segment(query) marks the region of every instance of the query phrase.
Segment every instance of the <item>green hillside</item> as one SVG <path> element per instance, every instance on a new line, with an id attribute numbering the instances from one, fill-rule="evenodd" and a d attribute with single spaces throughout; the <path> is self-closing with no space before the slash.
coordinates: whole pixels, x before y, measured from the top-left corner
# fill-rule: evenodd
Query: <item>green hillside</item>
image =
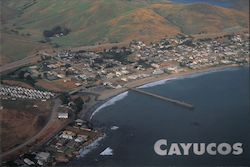
<path id="1" fill-rule="evenodd" d="M 1 24 L 2 22 L 1 32 L 6 39 L 2 40 L 4 43 L 2 49 L 3 60 L 7 62 L 22 58 L 33 50 L 45 45 L 48 46 L 70 47 L 107 42 L 112 42 L 129 41 L 133 39 L 140 39 L 146 41 L 157 40 L 167 35 L 173 35 L 178 33 L 193 34 L 204 32 L 216 32 L 225 31 L 231 28 L 247 28 L 249 19 L 247 12 L 243 12 L 235 9 L 227 9 L 203 4 L 183 5 L 172 4 L 165 0 L 158 0 L 156 1 L 148 0 L 59 0 L 0 0 L 3 9 L 1 13 Z M 42 43 L 45 39 L 42 33 L 46 30 L 50 30 L 56 26 L 66 27 L 70 29 L 70 33 L 64 36 L 56 37 L 51 37 L 47 43 Z M 10 51 L 11 47 L 15 48 L 16 52 Z M 17 41 L 22 41 L 23 45 L 19 45 Z M 29 42 L 33 43 L 29 47 Z M 12 44 L 12 38 L 15 39 Z M 235 6 L 235 8 L 239 7 L 240 5 Z"/>
<path id="2" fill-rule="evenodd" d="M 202 32 L 218 32 L 226 30 L 233 27 L 248 27 L 248 23 L 249 17 L 248 19 L 247 13 L 243 13 L 239 11 L 234 10 L 220 7 L 210 6 L 203 4 L 194 4 L 192 5 L 185 5 L 187 6 L 179 5 L 152 5 L 153 10 L 157 13 L 162 16 L 171 24 L 176 26 L 180 28 L 181 32 L 187 34 L 196 34 Z"/>

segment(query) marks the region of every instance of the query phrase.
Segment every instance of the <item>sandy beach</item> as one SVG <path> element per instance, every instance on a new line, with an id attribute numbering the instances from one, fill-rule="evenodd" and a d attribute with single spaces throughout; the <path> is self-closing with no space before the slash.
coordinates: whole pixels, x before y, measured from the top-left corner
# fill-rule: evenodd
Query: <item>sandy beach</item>
<path id="1" fill-rule="evenodd" d="M 190 70 L 182 72 L 171 74 L 164 74 L 152 76 L 145 78 L 137 80 L 132 81 L 126 84 L 125 86 L 131 88 L 135 88 L 144 85 L 162 80 L 181 77 L 195 74 L 207 72 L 221 70 L 226 69 L 224 68 L 241 67 L 238 65 L 224 65 L 226 66 L 211 67 L 202 69 L 194 70 Z M 97 99 L 97 100 L 102 101 L 106 100 L 114 96 L 129 90 L 126 88 L 119 88 L 121 89 L 116 89 L 106 90 L 102 92 L 100 92 L 100 96 Z"/>

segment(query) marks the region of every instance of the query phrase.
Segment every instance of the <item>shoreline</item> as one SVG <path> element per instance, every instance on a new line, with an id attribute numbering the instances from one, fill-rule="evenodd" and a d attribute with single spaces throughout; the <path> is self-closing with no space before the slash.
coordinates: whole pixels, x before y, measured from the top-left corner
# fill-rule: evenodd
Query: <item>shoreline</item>
<path id="1" fill-rule="evenodd" d="M 147 78 L 142 79 L 133 81 L 128 85 L 133 85 L 135 89 L 136 88 L 161 81 L 174 80 L 184 77 L 184 78 L 190 76 L 198 74 L 205 75 L 210 73 L 224 71 L 228 69 L 233 69 L 249 67 L 249 65 L 239 66 L 241 65 L 234 64 L 232 65 L 227 65 L 214 67 L 210 67 L 202 69 L 196 70 L 190 70 L 173 74 L 164 74 Z M 103 108 L 108 106 L 110 105 L 105 106 L 105 104 L 116 97 L 123 94 L 124 93 L 130 91 L 126 88 L 122 88 L 120 89 L 112 89 L 101 92 L 99 96 L 98 95 L 95 102 L 86 112 L 85 110 L 85 114 L 84 118 L 89 122 L 93 123 L 92 119 L 91 119 L 95 114 L 96 110 L 98 110 L 97 112 L 102 109 L 101 107 L 103 106 Z M 103 127 L 96 129 L 102 131 Z M 93 143 L 91 141 L 87 147 Z M 116 103 L 116 100 L 112 101 Z M 96 141 L 97 140 L 92 141 L 95 143 Z M 75 161 L 73 160 L 68 163 Z M 84 148 L 81 150 L 84 151 Z M 154 85 L 157 86 L 158 84 Z M 111 105 L 113 105 L 112 102 Z"/>
<path id="2" fill-rule="evenodd" d="M 91 118 L 95 115 L 95 112 L 97 112 L 101 110 L 101 109 L 114 104 L 115 102 L 120 100 L 124 98 L 123 93 L 126 97 L 126 92 L 129 92 L 129 89 L 127 87 L 132 88 L 139 88 L 143 86 L 148 87 L 147 84 L 152 84 L 152 86 L 156 86 L 162 84 L 161 82 L 158 85 L 157 82 L 161 81 L 166 82 L 164 81 L 172 80 L 176 80 L 188 77 L 194 75 L 205 75 L 210 73 L 224 71 L 228 69 L 247 68 L 245 67 L 249 68 L 249 64 L 243 66 L 235 64 L 230 64 L 232 65 L 227 65 L 210 67 L 194 70 L 188 69 L 190 70 L 182 71 L 177 73 L 169 74 L 163 73 L 165 74 L 151 76 L 146 78 L 130 81 L 123 86 L 127 86 L 124 88 L 125 87 L 118 89 L 108 89 L 101 92 L 100 92 L 99 96 L 95 96 L 95 101 L 88 105 L 90 106 L 84 111 L 80 111 L 85 113 L 84 114 L 83 118 L 92 124 L 93 122 Z M 88 142 L 82 149 L 84 152 L 84 148 L 90 145 L 97 140 L 98 140 L 99 134 L 98 137 Z M 103 133 L 103 127 L 95 129 L 97 130 L 101 133 Z M 67 164 L 73 161 L 74 161 L 75 157 L 74 156 Z M 116 97 L 120 97 L 119 98 L 116 99 Z M 109 100 L 111 102 L 108 104 Z M 155 85 L 152 83 L 156 83 Z M 115 99 L 112 101 L 110 100 Z"/>
<path id="3" fill-rule="evenodd" d="M 211 120 L 217 119 L 218 118 L 223 120 L 225 114 L 229 113 L 233 120 L 235 115 L 230 113 L 235 113 L 234 107 L 228 106 L 223 106 L 223 110 L 219 104 L 227 104 L 228 101 L 233 102 L 232 106 L 244 105 L 248 102 L 245 99 L 245 95 L 243 99 L 238 97 L 242 97 L 244 90 L 247 90 L 245 86 L 249 87 L 243 83 L 248 79 L 249 69 L 249 65 L 246 66 L 229 66 L 217 68 L 214 68 L 200 72 L 195 72 L 197 73 L 192 72 L 192 74 L 187 76 L 188 77 L 174 78 L 172 80 L 165 82 L 156 82 L 155 84 L 156 86 L 151 90 L 157 89 L 160 93 L 163 88 L 167 90 L 170 90 L 169 86 L 172 85 L 175 90 L 179 86 L 180 86 L 179 82 L 183 82 L 184 85 L 188 85 L 187 88 L 183 89 L 182 93 L 178 95 L 178 96 L 184 93 L 188 94 L 187 98 L 194 102 L 198 102 L 197 105 L 199 104 L 199 109 L 200 111 L 196 118 L 199 120 L 193 120 L 192 113 L 190 117 L 190 115 L 184 111 L 182 111 L 176 115 L 174 111 L 176 109 L 171 107 L 171 111 L 166 113 L 165 110 L 168 110 L 165 105 L 163 103 L 158 113 L 153 122 L 149 122 L 149 123 L 146 127 L 149 128 L 157 122 L 157 120 L 161 119 L 161 115 L 168 118 L 170 117 L 177 118 L 174 122 L 168 121 L 164 126 L 172 127 L 171 124 L 174 125 L 176 121 L 180 120 L 178 116 L 184 115 L 184 119 L 186 115 L 188 120 L 179 126 L 183 128 L 187 128 L 183 130 L 189 130 L 191 131 L 199 126 L 201 120 L 205 124 L 203 126 L 210 125 L 210 122 L 206 120 L 207 114 L 210 115 L 212 114 Z M 132 112 L 126 113 L 126 109 L 122 111 L 122 116 L 118 113 L 119 109 L 124 109 L 124 104 L 119 105 L 131 98 L 127 97 L 113 106 L 108 106 L 108 108 L 103 109 L 91 120 L 94 124 L 97 120 L 96 126 L 101 128 L 106 127 L 111 134 L 107 133 L 107 139 L 100 142 L 98 148 L 94 148 L 92 152 L 85 157 L 77 161 L 74 161 L 73 164 L 81 164 L 86 161 L 90 164 L 92 164 L 92 158 L 98 157 L 98 164 L 102 164 L 106 160 L 100 157 L 100 152 L 106 148 L 110 148 L 114 150 L 114 157 L 118 154 L 122 155 L 124 150 L 120 150 L 119 144 L 117 145 L 113 145 L 113 141 L 116 141 L 122 139 L 120 142 L 126 142 L 127 140 L 126 135 L 120 136 L 122 132 L 130 132 L 134 134 L 138 133 L 140 138 L 144 139 L 145 133 L 139 133 L 139 131 L 143 131 L 145 127 L 141 125 L 137 130 L 137 116 L 141 122 L 145 121 L 141 116 L 141 112 L 147 110 L 148 106 L 146 106 L 139 110 L 134 113 L 133 109 L 142 106 L 138 105 L 135 106 L 131 105 L 130 109 Z M 209 95 L 217 97 L 217 99 L 213 99 L 212 103 L 215 107 L 214 110 L 207 109 L 207 100 L 211 99 Z M 125 121 L 131 120 L 130 118 L 124 119 L 124 114 L 133 114 L 137 115 L 135 119 L 132 119 L 132 124 L 130 121 L 128 126 Z M 110 127 L 115 126 L 120 127 L 118 134 L 112 134 L 114 133 Z M 212 128 L 219 126 L 227 128 L 227 121 L 224 122 L 220 122 Z M 228 94 L 222 94 L 226 91 L 230 91 L 235 93 L 229 93 L 229 95 L 234 94 L 233 98 L 229 97 Z M 147 113 L 145 119 L 150 120 L 152 114 L 151 112 Z M 220 133 L 219 131 L 223 132 L 224 128 L 215 133 L 215 140 L 221 140 L 221 138 L 216 138 L 216 134 Z M 129 152 L 134 151 L 134 147 L 130 147 L 132 148 L 126 149 L 125 153 Z M 137 144 L 139 140 L 135 140 L 128 144 L 134 145 L 133 146 Z M 203 97 L 203 93 L 207 93 L 209 94 L 208 98 L 200 99 Z M 133 99 L 137 99 L 143 96 L 133 94 Z M 125 106 L 131 104 L 134 100 L 126 102 Z M 203 83 L 206 88 L 210 88 L 204 92 L 203 92 Z M 157 131 L 158 126 L 154 126 L 151 130 L 155 132 L 155 128 Z M 245 137 L 240 139 L 243 143 L 247 141 Z M 194 95 L 189 93 L 193 91 L 194 89 L 200 93 L 195 92 Z M 115 123 L 112 117 L 107 116 L 110 114 L 115 117 Z M 239 111 L 245 113 L 246 107 Z M 159 136 L 162 132 L 157 132 L 155 136 Z M 224 87 L 226 83 L 231 83 L 231 85 Z M 122 131 L 125 129 L 129 126 L 129 131 Z M 145 104 L 142 102 L 146 99 L 141 99 L 140 103 Z M 170 130 L 166 133 L 173 132 L 175 130 Z M 142 159 L 141 163 L 143 160 L 143 156 L 140 156 L 139 159 Z M 171 95 L 176 94 L 173 91 L 171 91 Z M 115 105 L 120 107 L 113 109 Z M 158 83 L 163 84 L 161 88 Z M 217 96 L 218 92 L 220 92 L 219 94 L 223 96 Z M 144 155 L 151 155 L 149 152 Z M 232 86 L 236 90 L 231 90 Z M 116 96 L 111 99 L 117 99 Z M 213 115 L 219 112 L 219 115 Z M 245 117 L 245 114 L 242 114 L 243 118 Z M 195 132 L 191 135 L 197 135 Z M 148 146 L 149 142 L 144 145 Z M 215 85 L 219 87 L 215 89 Z M 105 118 L 104 120 L 102 119 L 103 115 Z M 119 120 L 123 120 L 121 124 Z M 196 84 L 197 90 L 195 86 L 193 90 L 193 88 Z M 202 101 L 195 101 L 198 99 Z M 234 129 L 237 130 L 238 126 Z M 180 76 L 186 76 L 185 74 Z M 243 82 L 237 82 L 239 81 L 245 81 Z M 163 136 L 165 135 L 163 130 Z M 205 115 L 201 113 L 206 113 Z M 150 148 L 150 146 L 146 148 Z M 173 113 L 170 112 L 173 111 Z M 224 133 L 227 134 L 227 132 Z M 175 137 L 175 135 L 172 136 Z M 111 164 L 117 164 L 116 163 Z"/>
<path id="4" fill-rule="evenodd" d="M 199 74 L 209 73 L 214 72 L 223 71 L 227 69 L 236 68 L 240 68 L 249 67 L 249 65 L 245 65 L 243 66 L 236 64 L 232 64 L 230 65 L 226 65 L 213 67 L 209 67 L 201 69 L 184 71 L 178 73 L 168 74 L 164 73 L 164 74 L 152 76 L 145 78 L 137 80 L 135 80 L 129 83 L 125 84 L 126 86 L 127 87 L 136 88 L 140 87 L 157 82 L 167 80 L 180 79 L 178 78 Z M 100 107 L 115 97 L 121 95 L 121 94 L 129 91 L 128 88 L 122 88 L 118 89 L 114 89 L 106 90 L 100 93 L 96 100 L 96 103 L 92 106 L 86 111 L 85 112 L 86 115 L 84 117 L 87 121 L 91 122 L 94 112 Z"/>

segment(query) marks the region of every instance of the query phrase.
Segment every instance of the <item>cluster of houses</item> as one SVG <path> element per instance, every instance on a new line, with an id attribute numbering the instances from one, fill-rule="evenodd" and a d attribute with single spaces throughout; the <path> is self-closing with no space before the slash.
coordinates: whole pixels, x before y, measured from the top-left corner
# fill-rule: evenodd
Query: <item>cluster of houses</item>
<path id="1" fill-rule="evenodd" d="M 13 163 L 8 165 L 8 164 L 5 166 L 27 166 L 25 167 L 30 166 L 46 166 L 46 165 L 51 159 L 51 154 L 48 152 L 34 152 L 30 154 L 24 154 L 19 157 L 21 158 L 16 159 Z"/>
<path id="2" fill-rule="evenodd" d="M 35 153 L 28 155 L 29 154 L 25 154 L 22 156 L 23 162 L 21 160 L 17 161 L 17 164 L 21 164 L 20 165 L 24 163 L 25 165 L 32 166 L 43 166 L 48 162 L 51 157 L 50 153 L 48 152 L 33 152 Z"/>
<path id="3" fill-rule="evenodd" d="M 74 150 L 71 151 L 75 153 L 73 154 L 80 154 L 76 151 L 79 151 L 81 144 L 87 141 L 88 140 L 88 136 L 85 134 L 77 133 L 70 130 L 64 130 L 55 138 L 54 139 L 54 140 L 50 142 L 50 147 L 52 147 L 57 151 L 55 152 L 63 153 L 65 152 L 67 148 L 75 149 Z"/>
<path id="4" fill-rule="evenodd" d="M 158 43 L 153 44 L 148 46 L 141 42 L 136 42 L 131 45 L 134 55 L 138 59 L 144 60 L 146 64 L 150 65 L 154 68 L 163 71 L 178 72 L 178 69 L 186 67 L 192 69 L 200 69 L 206 67 L 228 64 L 247 64 L 249 61 L 249 34 L 244 34 L 242 35 L 228 35 L 223 38 L 213 39 L 193 40 L 192 38 L 185 36 L 177 36 L 176 38 L 164 39 Z"/>
<path id="5" fill-rule="evenodd" d="M 80 144 L 87 141 L 88 137 L 87 135 L 80 134 L 76 134 L 76 133 L 69 130 L 64 130 L 59 136 L 58 140 L 54 143 L 54 145 L 58 152 L 63 152 L 64 148 L 65 150 L 64 146 L 65 146 L 67 141 L 68 141 L 67 146 L 70 146 L 68 147 L 73 148 L 76 144 L 77 146 L 75 147 L 79 147 L 79 143 Z"/>
<path id="6" fill-rule="evenodd" d="M 54 95 L 55 97 L 54 93 L 50 92 L 37 90 L 24 88 L 20 87 L 12 86 L 5 86 L 1 85 L 0 90 L 0 97 L 3 99 L 7 99 L 11 98 L 13 100 L 19 99 L 23 99 L 38 100 L 38 99 L 45 100 L 52 98 Z"/>
<path id="7" fill-rule="evenodd" d="M 177 35 L 176 37 L 166 38 L 158 42 L 147 45 L 141 41 L 132 41 L 127 48 L 114 48 L 106 50 L 102 52 L 90 52 L 80 51 L 76 52 L 68 51 L 64 51 L 55 56 L 41 62 L 41 64 L 32 69 L 33 73 L 39 74 L 44 79 L 53 80 L 62 79 L 66 82 L 69 81 L 74 81 L 76 86 L 83 86 L 87 87 L 103 85 L 113 88 L 118 88 L 130 81 L 147 77 L 166 73 L 169 74 L 192 69 L 200 69 L 208 67 L 231 64 L 236 64 L 243 65 L 249 63 L 249 33 L 245 33 L 239 35 L 235 34 L 231 35 L 227 35 L 221 38 L 195 40 L 191 37 L 183 35 Z"/>
<path id="8" fill-rule="evenodd" d="M 46 143 L 43 148 L 42 148 L 37 152 L 28 153 L 16 160 L 15 163 L 21 164 L 25 164 L 31 166 L 48 166 L 55 165 L 59 163 L 67 163 L 73 158 L 80 155 L 80 152 L 82 148 L 86 146 L 91 142 L 95 140 L 102 135 L 100 133 L 90 129 L 87 127 L 86 122 L 80 119 L 76 119 L 78 120 L 75 120 L 74 125 L 70 125 L 60 132 Z"/>
<path id="9" fill-rule="evenodd" d="M 87 125 L 87 122 L 82 120 L 83 119 L 77 119 L 71 124 L 73 125 L 69 125 L 48 141 L 43 147 L 28 153 L 20 155 L 14 162 L 16 166 L 54 166 L 60 163 L 67 163 L 73 158 L 80 155 L 80 152 L 82 148 L 86 146 L 93 141 L 102 136 L 102 134 L 96 131 L 89 129 Z"/>

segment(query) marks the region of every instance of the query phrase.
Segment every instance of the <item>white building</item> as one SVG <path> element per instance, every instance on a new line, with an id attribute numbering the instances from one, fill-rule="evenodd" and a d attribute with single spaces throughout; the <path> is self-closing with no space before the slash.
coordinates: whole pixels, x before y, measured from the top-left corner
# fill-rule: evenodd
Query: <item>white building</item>
<path id="1" fill-rule="evenodd" d="M 160 69 L 156 69 L 158 70 L 154 70 L 153 73 L 155 75 L 159 75 L 164 73 L 164 71 Z"/>
<path id="2" fill-rule="evenodd" d="M 61 119 L 68 119 L 69 118 L 69 114 L 66 112 L 58 112 L 58 118 Z"/>
<path id="3" fill-rule="evenodd" d="M 43 162 L 47 162 L 50 156 L 50 153 L 46 152 L 40 152 L 36 154 L 36 159 L 42 161 Z"/>
<path id="4" fill-rule="evenodd" d="M 62 131 L 64 132 L 60 135 L 60 138 L 68 139 L 72 140 L 73 138 L 76 134 L 73 132 L 65 130 L 66 131 Z"/>

